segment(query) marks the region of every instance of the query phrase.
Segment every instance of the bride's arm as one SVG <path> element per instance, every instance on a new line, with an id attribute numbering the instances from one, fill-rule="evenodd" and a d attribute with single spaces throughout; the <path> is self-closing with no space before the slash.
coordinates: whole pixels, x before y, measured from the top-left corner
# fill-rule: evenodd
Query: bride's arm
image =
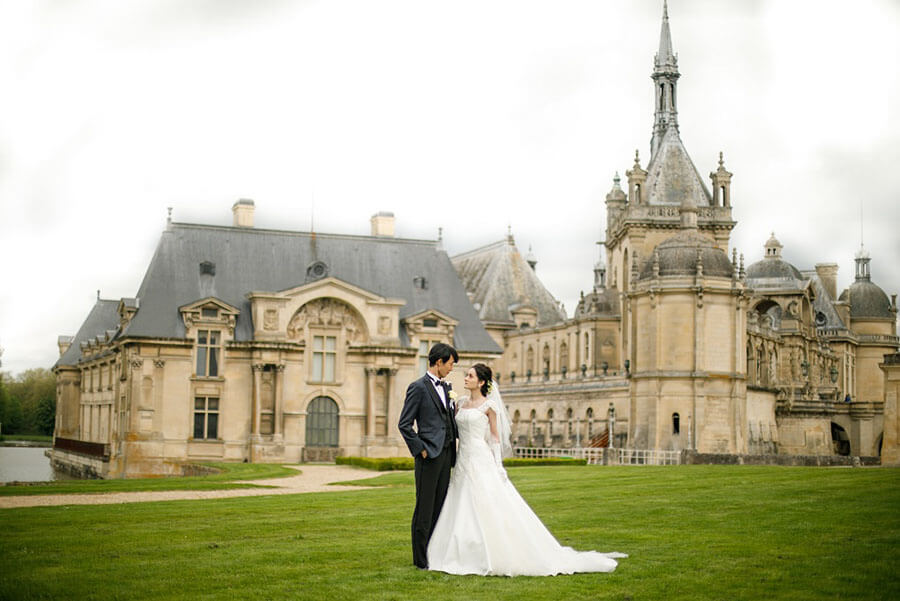
<path id="1" fill-rule="evenodd" d="M 489 422 L 489 426 L 491 438 L 489 444 L 496 467 L 502 479 L 507 478 L 503 464 L 501 446 L 499 441 L 499 437 L 496 413 L 493 408 L 488 408 L 486 412 Z"/>
<path id="2" fill-rule="evenodd" d="M 499 443 L 499 436 L 497 424 L 497 417 L 495 411 L 491 408 L 487 408 L 486 414 L 488 418 L 492 442 Z"/>

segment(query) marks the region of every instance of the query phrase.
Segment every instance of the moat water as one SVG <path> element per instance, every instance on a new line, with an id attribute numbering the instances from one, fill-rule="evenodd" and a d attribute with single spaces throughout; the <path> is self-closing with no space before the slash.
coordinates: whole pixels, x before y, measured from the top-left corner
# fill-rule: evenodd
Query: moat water
<path id="1" fill-rule="evenodd" d="M 1 446 L 0 451 L 0 482 L 33 482 L 72 479 L 64 474 L 55 472 L 51 467 L 49 458 L 45 456 L 45 452 L 50 449 L 43 447 L 31 447 Z"/>

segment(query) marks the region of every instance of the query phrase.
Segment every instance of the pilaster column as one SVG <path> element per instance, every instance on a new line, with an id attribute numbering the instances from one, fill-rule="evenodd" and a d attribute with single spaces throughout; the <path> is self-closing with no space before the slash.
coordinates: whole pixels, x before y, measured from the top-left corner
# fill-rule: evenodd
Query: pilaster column
<path id="1" fill-rule="evenodd" d="M 260 428 L 261 392 L 261 375 L 264 368 L 264 364 L 253 364 L 251 367 L 253 374 L 252 407 L 251 408 L 251 434 L 258 437 Z"/>
<path id="2" fill-rule="evenodd" d="M 394 390 L 394 383 L 398 368 L 391 368 L 385 371 L 387 372 L 385 391 L 386 396 L 385 405 L 385 426 L 386 430 L 385 434 L 388 435 L 391 430 L 391 409 Z"/>
<path id="3" fill-rule="evenodd" d="M 284 376 L 285 364 L 279 364 L 275 366 L 275 404 L 274 425 L 274 433 L 276 437 L 282 436 L 283 418 L 283 404 Z"/>
<path id="4" fill-rule="evenodd" d="M 365 411 L 366 417 L 365 434 L 370 437 L 374 436 L 375 424 L 375 404 L 374 400 L 375 394 L 375 377 L 377 373 L 377 369 L 370 367 L 365 367 L 366 379 L 366 404 Z"/>

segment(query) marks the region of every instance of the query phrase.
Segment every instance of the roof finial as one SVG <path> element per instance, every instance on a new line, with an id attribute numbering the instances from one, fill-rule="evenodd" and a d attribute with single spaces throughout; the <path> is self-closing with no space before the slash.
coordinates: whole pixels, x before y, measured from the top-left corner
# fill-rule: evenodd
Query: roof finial
<path id="1" fill-rule="evenodd" d="M 720 167 L 720 168 L 724 168 L 723 152 L 721 150 L 719 153 L 719 159 L 718 163 Z"/>

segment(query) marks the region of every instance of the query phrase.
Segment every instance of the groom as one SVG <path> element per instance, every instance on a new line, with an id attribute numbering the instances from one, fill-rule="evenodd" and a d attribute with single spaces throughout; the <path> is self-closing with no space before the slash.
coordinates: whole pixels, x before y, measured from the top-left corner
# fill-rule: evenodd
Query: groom
<path id="1" fill-rule="evenodd" d="M 451 468 L 456 462 L 456 441 L 458 436 L 455 418 L 455 405 L 451 397 L 450 384 L 442 380 L 451 372 L 459 356 L 452 346 L 438 342 L 430 349 L 428 373 L 409 385 L 398 425 L 400 431 L 415 461 L 416 504 L 412 520 L 412 534 L 413 564 L 422 569 L 427 569 L 427 545 L 442 508 L 447 493 Z"/>

